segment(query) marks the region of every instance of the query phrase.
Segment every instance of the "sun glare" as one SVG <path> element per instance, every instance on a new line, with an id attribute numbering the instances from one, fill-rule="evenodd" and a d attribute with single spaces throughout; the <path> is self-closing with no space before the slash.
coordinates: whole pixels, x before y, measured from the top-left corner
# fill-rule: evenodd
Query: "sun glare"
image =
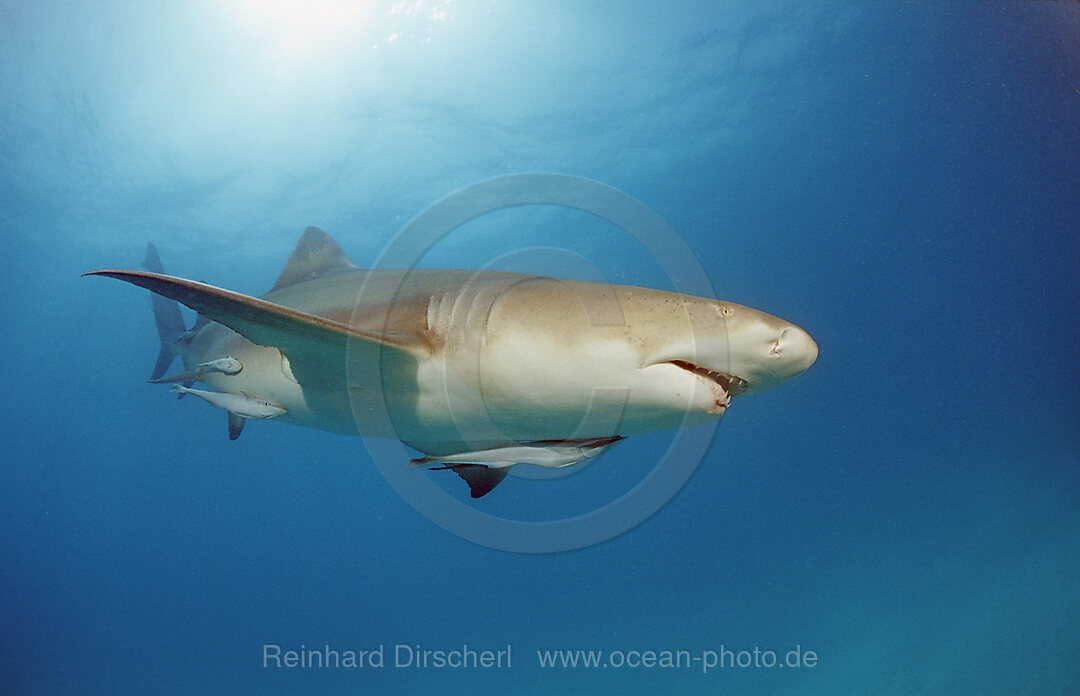
<path id="1" fill-rule="evenodd" d="M 302 57 L 318 52 L 373 29 L 373 21 L 376 10 L 371 3 L 354 0 L 238 0 L 241 22 L 254 38 L 271 43 L 279 56 Z"/>
<path id="2" fill-rule="evenodd" d="M 268 45 L 279 58 L 302 58 L 336 48 L 345 43 L 353 44 L 360 43 L 374 49 L 410 38 L 422 42 L 430 42 L 433 28 L 453 18 L 450 0 L 283 0 L 236 0 L 239 23 L 254 40 Z"/>

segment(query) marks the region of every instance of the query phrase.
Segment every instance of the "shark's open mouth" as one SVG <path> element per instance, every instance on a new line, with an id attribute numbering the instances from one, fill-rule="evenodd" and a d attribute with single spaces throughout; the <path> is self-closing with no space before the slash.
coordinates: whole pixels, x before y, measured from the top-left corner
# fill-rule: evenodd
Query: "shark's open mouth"
<path id="1" fill-rule="evenodd" d="M 715 382 L 730 396 L 737 396 L 745 393 L 748 389 L 749 385 L 747 381 L 739 377 L 708 369 L 687 361 L 677 360 L 673 360 L 669 363 Z"/>

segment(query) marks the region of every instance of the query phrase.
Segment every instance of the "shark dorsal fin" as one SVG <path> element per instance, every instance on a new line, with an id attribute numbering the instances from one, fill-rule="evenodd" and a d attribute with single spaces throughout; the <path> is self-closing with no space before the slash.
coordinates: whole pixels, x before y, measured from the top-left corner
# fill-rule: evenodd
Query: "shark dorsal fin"
<path id="1" fill-rule="evenodd" d="M 289 259 L 271 291 L 277 290 L 294 284 L 313 275 L 332 270 L 357 268 L 335 241 L 322 230 L 316 227 L 308 227 L 301 236 Z"/>

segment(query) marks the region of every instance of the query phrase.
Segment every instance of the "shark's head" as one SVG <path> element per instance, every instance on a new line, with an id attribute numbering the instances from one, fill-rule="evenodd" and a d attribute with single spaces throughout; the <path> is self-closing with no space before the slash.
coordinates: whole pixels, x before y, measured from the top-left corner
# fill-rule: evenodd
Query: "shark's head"
<path id="1" fill-rule="evenodd" d="M 814 363 L 818 355 L 818 346 L 807 332 L 797 326 L 775 316 L 747 307 L 725 302 L 715 302 L 710 305 L 721 321 L 724 331 L 718 340 L 714 332 L 708 332 L 698 344 L 699 352 L 707 367 L 710 359 L 717 361 L 714 370 L 730 375 L 732 383 L 729 392 L 732 396 L 768 390 L 801 375 Z"/>
<path id="2" fill-rule="evenodd" d="M 641 357 L 640 377 L 643 383 L 637 392 L 649 400 L 669 403 L 669 409 L 688 408 L 693 420 L 723 414 L 732 397 L 769 390 L 802 374 L 814 363 L 818 354 L 817 345 L 807 332 L 791 323 L 769 314 L 737 304 L 700 298 L 683 298 L 678 308 L 670 313 L 667 321 L 640 322 L 649 327 L 649 339 L 639 343 L 645 350 Z"/>
<path id="3" fill-rule="evenodd" d="M 458 313 L 463 317 L 486 316 L 487 326 L 479 352 L 473 353 L 482 397 L 477 399 L 513 439 L 527 426 L 544 434 L 536 439 L 578 438 L 669 429 L 712 420 L 724 414 L 732 398 L 771 389 L 804 373 L 816 360 L 819 348 L 805 330 L 770 314 L 732 303 L 648 289 L 541 279 L 523 282 L 503 290 L 489 312 Z M 619 425 L 611 432 L 587 426 L 591 419 Z"/>

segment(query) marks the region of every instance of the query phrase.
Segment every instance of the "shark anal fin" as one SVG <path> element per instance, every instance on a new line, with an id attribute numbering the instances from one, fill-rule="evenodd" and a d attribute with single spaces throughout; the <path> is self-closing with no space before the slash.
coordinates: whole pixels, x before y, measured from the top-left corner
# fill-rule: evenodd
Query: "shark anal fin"
<path id="1" fill-rule="evenodd" d="M 239 438 L 242 432 L 245 422 L 244 418 L 231 412 L 227 412 L 228 422 L 228 431 L 230 440 L 235 440 Z"/>
<path id="2" fill-rule="evenodd" d="M 435 470 L 443 470 L 448 469 L 452 470 L 469 485 L 471 497 L 475 499 L 484 496 L 496 487 L 506 477 L 510 467 L 500 467 L 494 468 L 476 464 L 457 464 L 431 469 Z"/>

